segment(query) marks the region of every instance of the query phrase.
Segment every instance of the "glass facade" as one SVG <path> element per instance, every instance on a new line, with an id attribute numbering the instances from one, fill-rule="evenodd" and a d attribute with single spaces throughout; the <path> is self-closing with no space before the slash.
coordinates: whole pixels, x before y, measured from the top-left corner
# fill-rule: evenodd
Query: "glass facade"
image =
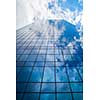
<path id="1" fill-rule="evenodd" d="M 45 22 L 42 20 L 38 21 L 35 21 L 35 22 L 20 29 L 16 31 L 16 96 L 17 100 L 83 100 L 83 56 L 82 39 L 81 41 L 82 34 L 79 35 L 79 33 L 74 25 L 73 25 L 69 23 L 64 20 L 45 20 Z"/>

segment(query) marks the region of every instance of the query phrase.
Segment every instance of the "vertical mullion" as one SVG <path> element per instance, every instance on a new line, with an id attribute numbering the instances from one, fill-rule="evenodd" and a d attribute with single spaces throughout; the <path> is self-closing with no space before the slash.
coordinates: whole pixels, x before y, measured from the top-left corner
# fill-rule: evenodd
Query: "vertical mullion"
<path id="1" fill-rule="evenodd" d="M 71 85 L 70 81 L 67 71 L 66 67 L 64 66 L 66 70 L 66 74 L 68 78 L 70 91 L 71 92 L 72 100 L 74 100 L 73 92 L 72 91 L 71 87 L 70 83 Z M 61 52 L 64 60 L 64 55 L 62 49 Z"/>
<path id="2" fill-rule="evenodd" d="M 46 50 L 44 63 L 42 75 L 41 80 L 40 89 L 39 96 L 38 100 L 40 100 L 40 98 L 42 86 L 44 74 L 45 67 L 46 59 L 47 52 L 48 46 L 47 47 Z M 46 33 L 45 31 L 44 35 Z M 48 43 L 46 44 L 48 45 Z M 47 29 L 48 31 L 48 28 Z"/>
<path id="3" fill-rule="evenodd" d="M 55 55 L 55 44 L 54 46 L 54 71 L 55 83 L 55 100 L 57 100 L 57 92 L 56 79 L 56 68 Z M 54 26 L 53 29 L 53 35 L 54 37 L 53 42 L 55 42 L 55 35 Z"/>

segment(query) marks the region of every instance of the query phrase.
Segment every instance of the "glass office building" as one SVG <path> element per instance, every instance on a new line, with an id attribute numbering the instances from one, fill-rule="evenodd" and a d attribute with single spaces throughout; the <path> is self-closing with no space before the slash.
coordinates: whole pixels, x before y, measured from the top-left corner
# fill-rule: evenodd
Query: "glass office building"
<path id="1" fill-rule="evenodd" d="M 28 25 L 16 31 L 16 99 L 19 100 L 83 100 L 83 57 L 82 32 L 78 32 L 78 27 L 64 20 L 37 20 L 33 23 Z"/>

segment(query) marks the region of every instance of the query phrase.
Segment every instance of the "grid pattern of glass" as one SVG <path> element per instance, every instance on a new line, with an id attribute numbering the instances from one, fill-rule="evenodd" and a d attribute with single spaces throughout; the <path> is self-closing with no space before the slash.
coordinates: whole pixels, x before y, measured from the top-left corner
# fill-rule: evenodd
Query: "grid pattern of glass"
<path id="1" fill-rule="evenodd" d="M 16 61 L 16 99 L 19 100 L 83 100 L 83 74 L 82 76 L 83 70 L 82 60 L 83 56 L 82 52 L 83 52 L 82 48 L 79 45 L 73 48 L 74 44 L 75 43 L 71 42 L 69 43 L 71 44 L 61 49 L 62 43 L 61 41 L 61 46 L 57 46 L 58 44 L 60 45 L 60 41 L 57 39 L 60 39 L 61 35 L 57 30 L 54 25 L 54 22 L 48 24 L 48 21 L 45 22 L 41 21 L 40 22 L 36 22 L 17 30 L 16 35 Z"/>

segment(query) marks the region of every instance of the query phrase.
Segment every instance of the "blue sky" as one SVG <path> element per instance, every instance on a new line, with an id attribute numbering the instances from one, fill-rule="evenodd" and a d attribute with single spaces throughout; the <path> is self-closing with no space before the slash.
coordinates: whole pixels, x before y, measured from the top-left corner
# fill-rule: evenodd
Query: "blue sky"
<path id="1" fill-rule="evenodd" d="M 81 3 L 83 3 L 78 1 L 80 0 L 57 0 L 57 2 L 58 6 L 59 6 L 64 10 L 68 9 L 67 8 L 71 10 L 71 11 L 75 11 L 76 9 L 80 11 L 82 10 L 82 6 Z"/>
<path id="2" fill-rule="evenodd" d="M 30 23 L 32 23 L 34 18 L 47 19 L 63 19 L 73 24 L 75 24 L 77 23 L 81 20 L 82 16 L 83 8 L 82 0 L 16 0 L 16 20 L 17 24 L 16 27 L 17 29 Z"/>

